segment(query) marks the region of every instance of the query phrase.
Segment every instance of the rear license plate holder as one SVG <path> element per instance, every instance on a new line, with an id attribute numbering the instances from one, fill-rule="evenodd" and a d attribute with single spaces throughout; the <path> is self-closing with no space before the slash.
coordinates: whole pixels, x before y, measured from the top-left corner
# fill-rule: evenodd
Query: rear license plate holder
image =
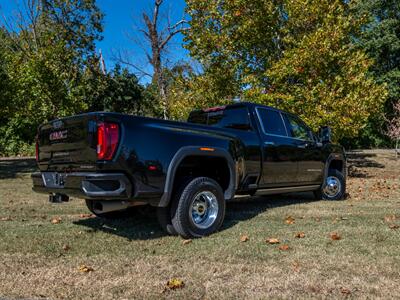
<path id="1" fill-rule="evenodd" d="M 52 188 L 60 188 L 60 189 L 64 188 L 66 175 L 56 172 L 42 172 L 42 177 L 45 187 Z"/>

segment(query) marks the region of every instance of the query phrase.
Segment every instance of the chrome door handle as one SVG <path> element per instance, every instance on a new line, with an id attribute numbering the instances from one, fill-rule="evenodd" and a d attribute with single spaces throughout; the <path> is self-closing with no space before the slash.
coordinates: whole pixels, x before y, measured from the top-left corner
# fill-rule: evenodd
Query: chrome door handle
<path id="1" fill-rule="evenodd" d="M 264 142 L 265 145 L 275 145 L 275 143 L 271 141 L 269 142 Z"/>
<path id="2" fill-rule="evenodd" d="M 313 143 L 308 142 L 303 144 L 298 144 L 297 147 L 300 148 L 304 149 L 309 148 L 311 148 L 313 145 Z"/>

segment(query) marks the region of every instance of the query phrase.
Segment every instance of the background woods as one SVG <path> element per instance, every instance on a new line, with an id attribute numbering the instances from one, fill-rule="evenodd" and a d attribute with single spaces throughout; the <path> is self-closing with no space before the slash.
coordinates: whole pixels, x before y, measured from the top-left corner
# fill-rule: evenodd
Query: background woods
<path id="1" fill-rule="evenodd" d="M 233 0 L 225 1 L 187 0 L 181 19 L 171 21 L 167 11 L 174 9 L 174 2 L 158 0 L 149 1 L 149 10 L 134 11 L 141 23 L 132 32 L 138 37 L 129 41 L 141 44 L 148 61 L 140 63 L 121 49 L 115 57 L 116 65 L 102 68 L 97 43 L 103 39 L 103 29 L 108 26 L 97 1 L 23 0 L 11 16 L 3 16 L 0 22 L 0 149 L 1 155 L 30 154 L 38 125 L 51 119 L 88 111 L 108 110 L 150 116 L 184 120 L 191 109 L 245 100 L 276 106 L 300 115 L 315 129 L 322 125 L 333 126 L 335 137 L 348 147 L 362 147 L 393 146 L 393 136 L 386 133 L 394 131 L 397 104 L 400 97 L 400 5 L 398 1 L 358 0 L 354 1 L 276 0 Z M 179 47 L 188 49 L 187 58 L 170 64 L 168 46 L 183 34 L 184 40 Z"/>

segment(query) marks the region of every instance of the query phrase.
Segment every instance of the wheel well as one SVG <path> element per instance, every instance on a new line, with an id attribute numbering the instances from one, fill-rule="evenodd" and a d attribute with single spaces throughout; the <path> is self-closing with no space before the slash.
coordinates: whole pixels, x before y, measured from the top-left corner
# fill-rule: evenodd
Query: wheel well
<path id="1" fill-rule="evenodd" d="M 179 165 L 176 171 L 174 179 L 174 184 L 173 191 L 177 188 L 182 181 L 189 177 L 208 177 L 214 179 L 220 185 L 224 192 L 229 188 L 230 180 L 230 172 L 228 164 L 225 158 L 221 157 L 207 156 L 196 155 L 192 155 L 184 158 Z"/>
<path id="2" fill-rule="evenodd" d="M 329 165 L 329 168 L 327 169 L 332 169 L 337 170 L 342 173 L 343 173 L 343 161 L 339 160 L 332 160 Z"/>

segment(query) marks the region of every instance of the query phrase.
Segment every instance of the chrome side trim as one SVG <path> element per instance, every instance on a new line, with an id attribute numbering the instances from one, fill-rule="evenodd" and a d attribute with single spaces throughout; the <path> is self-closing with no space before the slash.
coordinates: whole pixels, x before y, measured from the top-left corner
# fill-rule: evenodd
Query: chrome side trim
<path id="1" fill-rule="evenodd" d="M 261 189 L 256 192 L 255 195 L 262 195 L 277 194 L 284 193 L 297 192 L 312 191 L 317 189 L 321 186 L 319 185 L 306 185 L 308 186 L 303 186 L 276 188 Z"/>

